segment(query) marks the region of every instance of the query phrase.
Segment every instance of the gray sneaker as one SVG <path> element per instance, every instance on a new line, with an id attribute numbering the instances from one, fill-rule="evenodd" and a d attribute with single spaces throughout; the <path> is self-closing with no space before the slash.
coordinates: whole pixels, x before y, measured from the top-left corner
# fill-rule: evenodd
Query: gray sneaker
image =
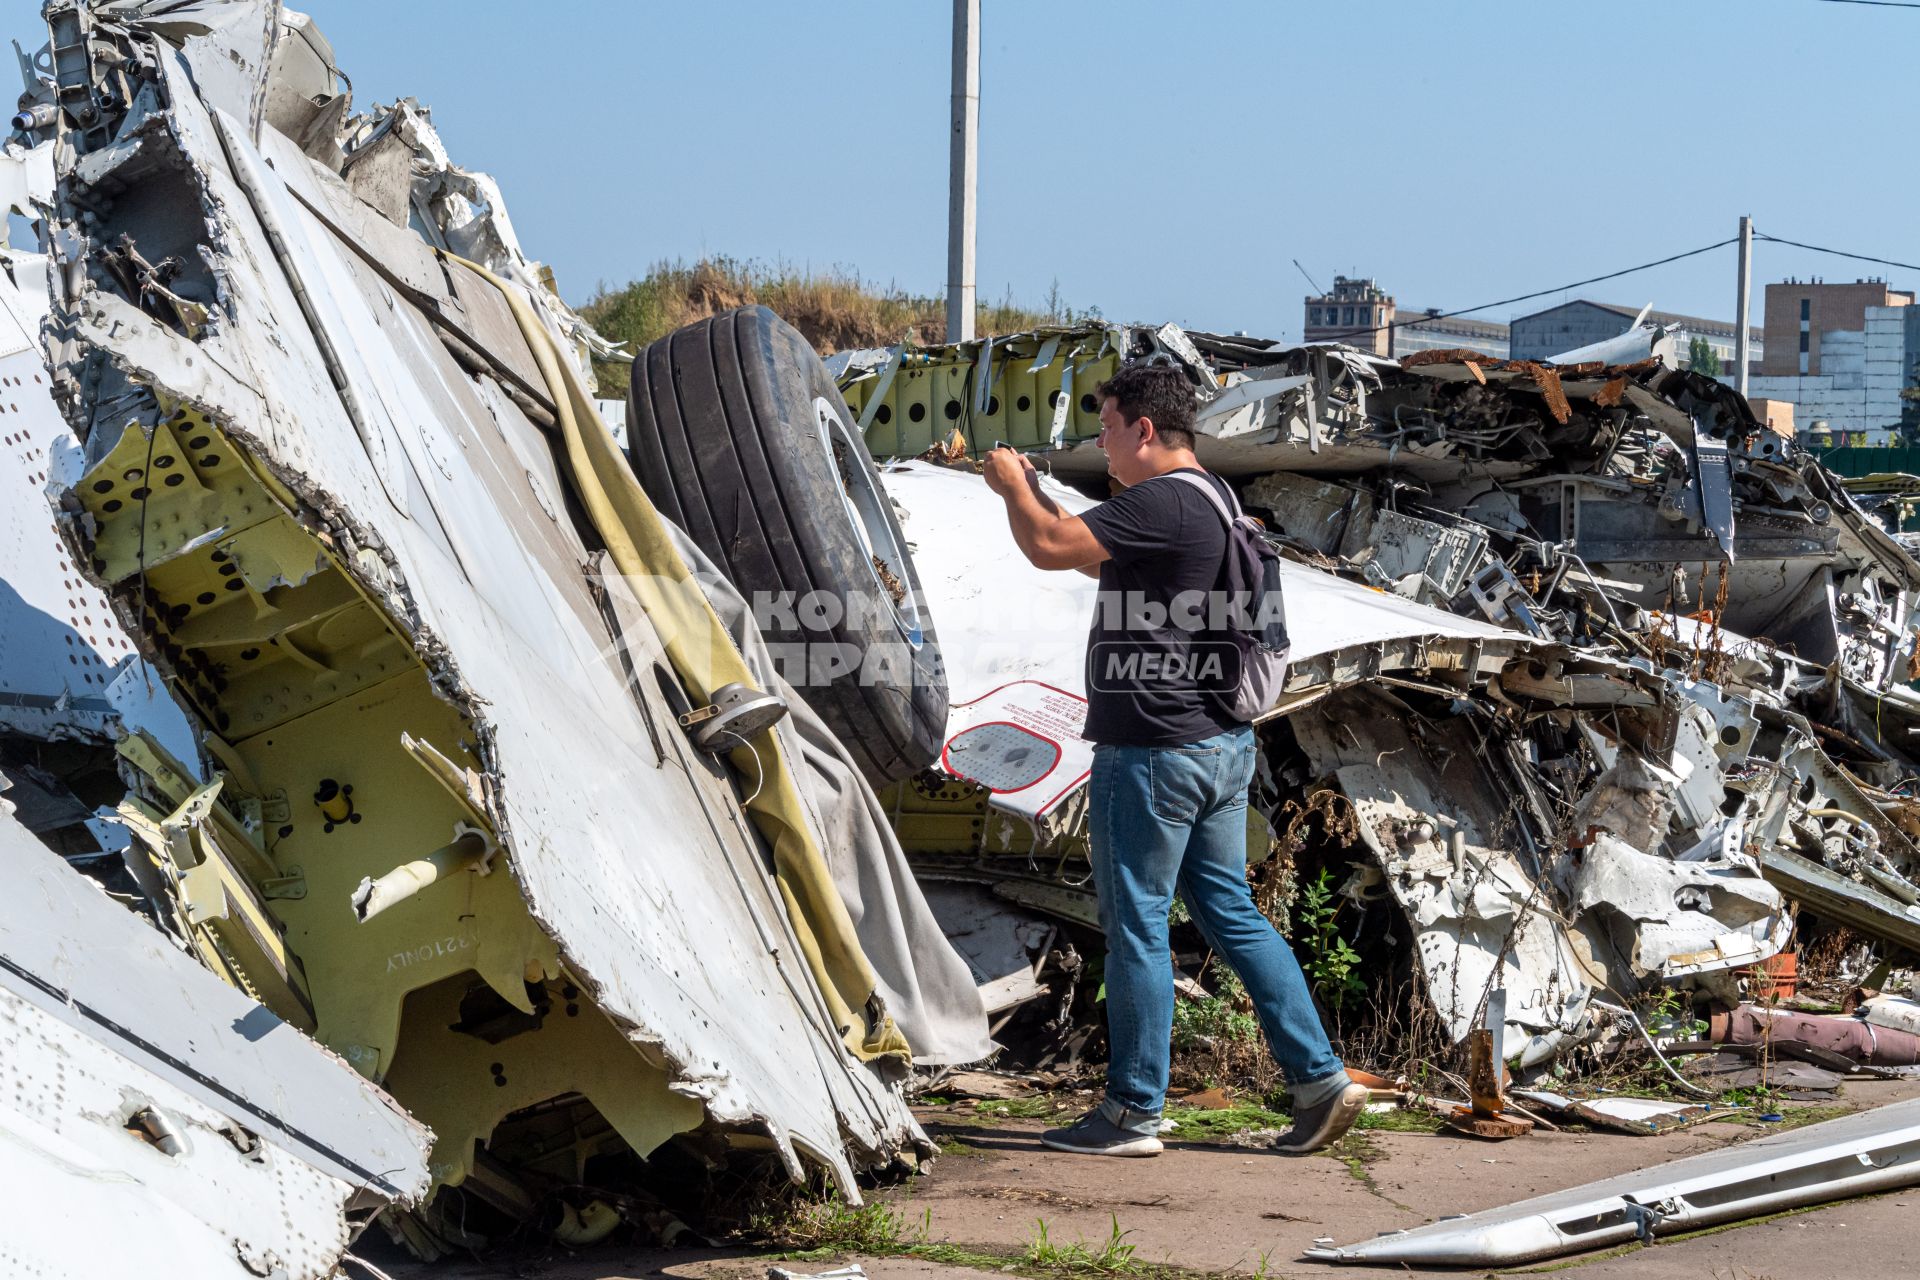
<path id="1" fill-rule="evenodd" d="M 1164 1149 L 1162 1141 L 1156 1136 L 1159 1117 L 1103 1103 L 1087 1113 L 1069 1127 L 1044 1131 L 1040 1137 L 1044 1145 L 1057 1150 L 1081 1154 L 1126 1157 L 1152 1157 Z M 1121 1123 L 1116 1123 L 1109 1113 L 1118 1110 Z"/>
<path id="2" fill-rule="evenodd" d="M 1310 1154 L 1334 1143 L 1348 1131 L 1363 1112 L 1371 1095 L 1367 1086 L 1355 1083 L 1316 1106 L 1297 1110 L 1294 1117 L 1294 1126 L 1274 1140 L 1273 1149 L 1283 1154 L 1294 1155 Z"/>

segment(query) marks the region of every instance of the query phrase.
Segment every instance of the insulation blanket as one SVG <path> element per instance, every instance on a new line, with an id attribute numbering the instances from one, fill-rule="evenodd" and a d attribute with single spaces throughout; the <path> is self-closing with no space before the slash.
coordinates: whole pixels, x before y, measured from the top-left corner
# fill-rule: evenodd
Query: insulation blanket
<path id="1" fill-rule="evenodd" d="M 761 687 L 780 694 L 790 709 L 775 729 L 788 760 L 817 846 L 822 850 L 865 955 L 875 971 L 877 990 L 887 1011 L 910 1045 L 916 1064 L 929 1065 L 968 1063 L 984 1058 L 993 1048 L 980 993 L 967 967 L 936 923 L 885 813 L 844 746 L 805 701 L 780 675 L 744 598 L 690 538 L 669 524 L 669 533 Z"/>

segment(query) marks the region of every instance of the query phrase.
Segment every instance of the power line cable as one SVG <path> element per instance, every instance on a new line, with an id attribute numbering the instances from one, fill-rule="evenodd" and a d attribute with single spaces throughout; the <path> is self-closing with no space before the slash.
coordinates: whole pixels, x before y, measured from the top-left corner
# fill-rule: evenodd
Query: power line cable
<path id="1" fill-rule="evenodd" d="M 1882 265 L 1916 271 L 1920 271 L 1919 265 L 1832 249 L 1791 240 L 1756 231 L 1754 234 L 1756 239 L 1790 246 L 1814 252 Z M 1920 3 L 1916 3 L 1913 7 L 1920 8 Z"/>
<path id="2" fill-rule="evenodd" d="M 1324 341 L 1335 341 L 1390 331 L 1436 320 L 1452 318 L 1535 299 L 1640 272 L 1719 249 L 1736 242 L 1737 237 L 1730 237 L 1711 244 L 1630 267 L 1562 285 L 1476 306 L 1436 314 L 1424 313 L 1418 317 L 1371 328 L 1356 329 L 1334 335 Z"/>
<path id="3" fill-rule="evenodd" d="M 1846 3 L 1876 7 L 1891 7 L 1911 9 L 1920 9 L 1920 4 L 1912 0 L 1821 0 L 1828 3 Z"/>

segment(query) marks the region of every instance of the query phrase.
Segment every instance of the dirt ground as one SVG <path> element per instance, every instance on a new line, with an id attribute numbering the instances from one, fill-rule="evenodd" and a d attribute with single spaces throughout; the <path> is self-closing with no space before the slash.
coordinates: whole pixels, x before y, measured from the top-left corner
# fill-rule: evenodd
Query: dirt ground
<path id="1" fill-rule="evenodd" d="M 1246 1147 L 1175 1142 L 1158 1159 L 1125 1161 L 1052 1153 L 1036 1142 L 1043 1121 L 981 1117 L 970 1103 L 923 1110 L 921 1119 L 946 1152 L 925 1175 L 874 1195 L 898 1209 L 907 1237 L 990 1255 L 969 1265 L 917 1257 L 842 1255 L 779 1264 L 808 1274 L 859 1261 L 873 1280 L 1004 1280 L 1043 1222 L 1054 1244 L 1084 1243 L 1097 1252 L 1117 1223 L 1138 1264 L 1263 1277 L 1366 1276 L 1380 1269 L 1331 1267 L 1298 1258 L 1320 1236 L 1346 1244 L 1450 1214 L 1470 1212 L 1761 1136 L 1766 1126 L 1719 1122 L 1663 1137 L 1540 1132 L 1500 1144 L 1440 1134 L 1382 1131 L 1370 1133 L 1359 1158 L 1284 1158 Z M 1532 1269 L 1575 1272 L 1583 1280 L 1751 1280 L 1839 1275 L 1861 1280 L 1910 1276 L 1915 1191 L 1845 1202 L 1645 1248 L 1636 1246 Z M 395 1280 L 638 1280 L 760 1280 L 777 1258 L 749 1251 L 614 1248 L 499 1265 L 382 1263 Z M 1849 1082 L 1842 1102 L 1873 1108 L 1920 1094 L 1920 1081 Z M 1461 1275 L 1457 1272 L 1397 1271 L 1401 1275 Z"/>

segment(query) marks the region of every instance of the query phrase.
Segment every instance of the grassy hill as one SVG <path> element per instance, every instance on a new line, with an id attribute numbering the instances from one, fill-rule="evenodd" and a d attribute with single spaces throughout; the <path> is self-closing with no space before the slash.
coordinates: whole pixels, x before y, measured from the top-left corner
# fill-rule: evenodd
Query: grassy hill
<path id="1" fill-rule="evenodd" d="M 656 264 L 645 277 L 617 289 L 604 286 L 578 311 L 603 335 L 636 350 L 680 327 L 734 307 L 763 303 L 795 326 L 822 355 L 849 348 L 884 346 L 904 341 L 933 344 L 944 340 L 945 300 L 940 296 L 919 296 L 866 281 L 857 274 L 838 270 L 819 274 L 725 258 Z M 1008 300 L 979 306 L 976 330 L 981 336 L 1020 332 L 1046 323 L 1068 323 L 1098 312 L 1076 312 L 1061 303 L 1056 289 L 1042 308 L 1020 307 Z M 628 383 L 627 365 L 595 364 L 602 397 L 624 397 Z"/>

